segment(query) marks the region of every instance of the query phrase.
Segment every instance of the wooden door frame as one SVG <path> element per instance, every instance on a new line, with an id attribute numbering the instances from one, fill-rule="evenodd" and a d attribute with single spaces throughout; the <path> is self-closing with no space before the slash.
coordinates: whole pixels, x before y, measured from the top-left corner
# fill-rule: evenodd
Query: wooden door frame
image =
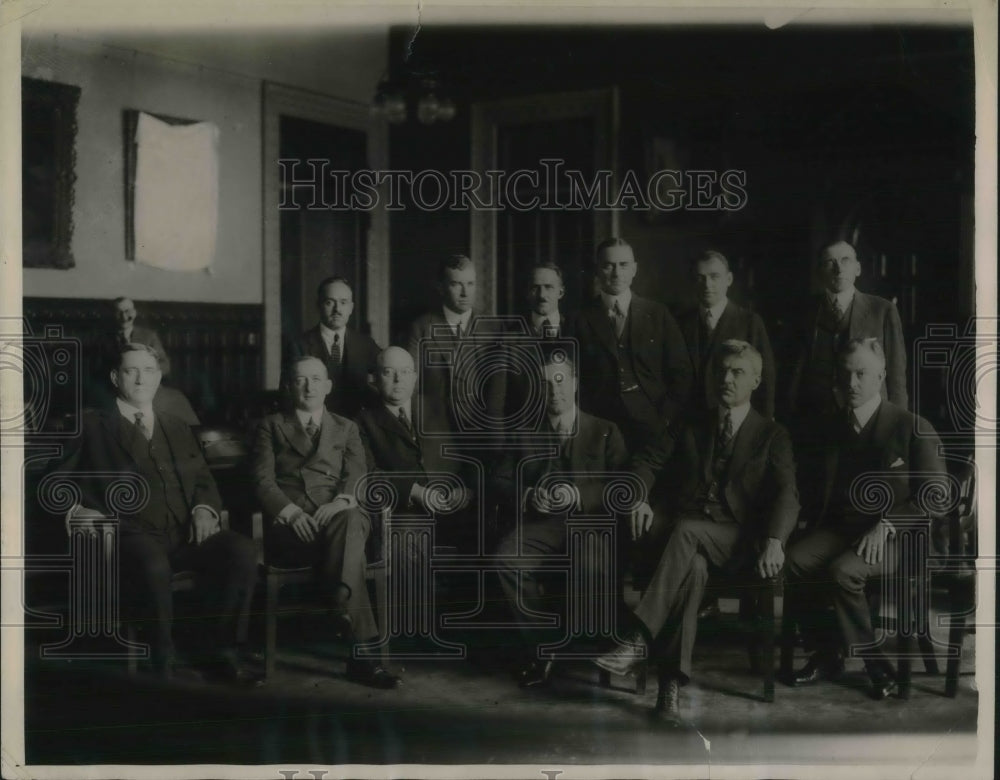
<path id="1" fill-rule="evenodd" d="M 388 168 L 388 134 L 385 124 L 372 118 L 367 104 L 345 100 L 265 81 L 262 86 L 263 170 L 263 261 L 264 327 L 264 376 L 267 389 L 277 387 L 280 380 L 282 336 L 281 329 L 281 297 L 280 206 L 281 190 L 280 171 L 277 162 L 280 156 L 280 116 L 289 116 L 365 132 L 367 140 L 367 163 L 370 170 L 379 171 Z M 380 190 L 378 201 L 371 211 L 367 245 L 366 290 L 354 290 L 355 295 L 364 295 L 372 337 L 380 344 L 389 344 L 389 218 L 385 206 L 385 193 Z"/>
<path id="2" fill-rule="evenodd" d="M 481 199 L 487 200 L 485 172 L 498 169 L 498 140 L 500 128 L 546 121 L 593 118 L 595 122 L 594 171 L 611 170 L 611 194 L 616 192 L 618 167 L 617 156 L 619 121 L 619 96 L 617 86 L 601 89 L 543 94 L 474 103 L 472 107 L 471 130 L 471 166 L 482 178 Z M 477 272 L 477 306 L 480 311 L 496 312 L 498 301 L 497 210 L 471 208 L 470 213 L 470 255 Z M 595 235 L 598 239 L 618 234 L 618 212 L 614 209 L 598 209 L 594 211 Z"/>

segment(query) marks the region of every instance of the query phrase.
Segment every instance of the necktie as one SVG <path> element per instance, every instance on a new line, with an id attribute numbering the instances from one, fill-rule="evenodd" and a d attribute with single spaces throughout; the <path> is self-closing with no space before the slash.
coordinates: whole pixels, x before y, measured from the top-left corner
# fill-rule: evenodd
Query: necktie
<path id="1" fill-rule="evenodd" d="M 455 334 L 457 339 L 462 340 L 463 334 L 462 321 L 457 321 L 455 328 Z"/>
<path id="2" fill-rule="evenodd" d="M 720 450 L 724 450 L 729 444 L 733 437 L 733 424 L 730 410 L 726 410 L 722 423 L 719 430 L 719 440 Z"/>
<path id="3" fill-rule="evenodd" d="M 541 336 L 544 338 L 556 338 L 558 335 L 558 328 L 546 317 L 541 324 Z"/>
<path id="4" fill-rule="evenodd" d="M 612 319 L 616 337 L 620 338 L 624 330 L 626 316 L 620 305 L 619 301 L 615 300 L 612 310 Z"/>
<path id="5" fill-rule="evenodd" d="M 310 418 L 305 428 L 305 430 L 310 439 L 314 441 L 320 429 L 320 428 L 311 417 Z"/>
<path id="6" fill-rule="evenodd" d="M 123 331 L 119 331 L 118 336 L 118 345 L 123 346 L 129 343 L 129 336 Z"/>
<path id="7" fill-rule="evenodd" d="M 411 437 L 414 437 L 413 427 L 403 407 L 399 407 L 397 416 L 400 422 Z"/>
<path id="8" fill-rule="evenodd" d="M 710 333 L 714 330 L 715 324 L 715 320 L 713 312 L 711 309 L 705 309 L 703 315 L 703 320 L 708 332 Z"/>
<path id="9" fill-rule="evenodd" d="M 146 440 L 150 442 L 152 435 L 144 420 L 144 412 L 139 411 L 135 413 L 134 419 L 136 426 Z"/>
<path id="10" fill-rule="evenodd" d="M 330 349 L 330 362 L 334 369 L 338 369 L 341 363 L 342 355 L 339 332 L 334 334 L 332 345 Z"/>
<path id="11" fill-rule="evenodd" d="M 843 319 L 845 312 L 844 308 L 841 305 L 840 300 L 836 297 L 830 298 L 830 308 L 836 322 L 838 322 Z"/>

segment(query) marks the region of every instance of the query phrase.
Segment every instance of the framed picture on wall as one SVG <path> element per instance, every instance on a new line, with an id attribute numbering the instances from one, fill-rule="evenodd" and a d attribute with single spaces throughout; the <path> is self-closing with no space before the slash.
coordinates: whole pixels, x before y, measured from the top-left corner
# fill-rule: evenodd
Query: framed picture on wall
<path id="1" fill-rule="evenodd" d="M 77 127 L 76 113 L 81 89 L 75 86 L 24 77 L 22 83 L 22 186 L 23 266 L 27 268 L 44 268 L 67 269 L 75 266 L 71 248 L 75 173 L 75 143 Z"/>

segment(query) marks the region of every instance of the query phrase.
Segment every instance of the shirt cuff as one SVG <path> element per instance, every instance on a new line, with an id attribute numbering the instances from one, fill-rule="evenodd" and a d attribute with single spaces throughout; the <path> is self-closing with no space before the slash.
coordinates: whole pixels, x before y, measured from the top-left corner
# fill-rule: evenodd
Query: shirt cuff
<path id="1" fill-rule="evenodd" d="M 295 504 L 290 502 L 284 507 L 282 509 L 275 518 L 275 521 L 280 524 L 287 524 L 301 509 Z"/>
<path id="2" fill-rule="evenodd" d="M 196 509 L 202 508 L 208 510 L 216 520 L 218 522 L 220 518 L 218 512 L 212 507 L 208 505 L 203 504 L 199 504 L 194 507 L 191 511 L 192 518 Z"/>
<path id="3" fill-rule="evenodd" d="M 357 502 L 356 498 L 353 494 L 341 493 L 334 498 L 334 500 L 343 500 L 347 502 L 345 509 L 349 509 L 357 507 Z"/>

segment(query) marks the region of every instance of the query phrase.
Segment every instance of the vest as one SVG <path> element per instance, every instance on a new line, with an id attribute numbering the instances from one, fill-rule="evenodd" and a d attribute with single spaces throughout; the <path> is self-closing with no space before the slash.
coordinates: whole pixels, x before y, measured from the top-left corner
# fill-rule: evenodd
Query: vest
<path id="1" fill-rule="evenodd" d="M 147 443 L 139 430 L 135 430 L 136 442 L 132 448 L 140 473 L 146 480 L 149 490 L 149 499 L 145 506 L 134 518 L 135 525 L 144 532 L 167 537 L 172 548 L 184 542 L 182 527 L 186 524 L 190 510 L 175 466 L 172 450 L 158 422 L 154 427 L 152 439 Z"/>
<path id="2" fill-rule="evenodd" d="M 843 424 L 840 448 L 826 519 L 836 524 L 850 528 L 869 525 L 873 521 L 873 516 L 859 512 L 852 504 L 850 497 L 850 486 L 857 477 L 866 473 L 880 471 L 881 457 L 881 450 L 873 445 L 873 435 L 874 425 L 881 408 L 869 420 L 860 433 L 856 433 L 846 420 Z"/>
<path id="3" fill-rule="evenodd" d="M 624 395 L 626 391 L 633 392 L 638 392 L 638 382 L 634 367 L 632 354 L 630 332 L 630 323 L 631 313 L 626 316 L 625 325 L 621 337 L 617 339 L 616 348 L 616 361 L 618 366 L 619 382 L 619 393 Z"/>
<path id="4" fill-rule="evenodd" d="M 734 518 L 725 501 L 725 488 L 727 483 L 729 463 L 732 457 L 736 436 L 734 435 L 730 440 L 725 448 L 713 447 L 712 465 L 710 470 L 711 478 L 710 482 L 704 483 L 699 491 L 699 499 L 702 511 L 707 515 L 718 522 L 732 522 Z M 718 445 L 718 434 L 716 433 L 715 445 Z"/>
<path id="5" fill-rule="evenodd" d="M 833 388 L 836 382 L 837 356 L 849 337 L 850 318 L 854 303 L 853 298 L 844 315 L 838 322 L 824 300 L 821 304 L 821 309 L 815 332 L 815 339 L 806 380 L 808 384 L 806 397 L 810 407 L 810 413 L 826 414 L 837 409 L 833 392 Z"/>

